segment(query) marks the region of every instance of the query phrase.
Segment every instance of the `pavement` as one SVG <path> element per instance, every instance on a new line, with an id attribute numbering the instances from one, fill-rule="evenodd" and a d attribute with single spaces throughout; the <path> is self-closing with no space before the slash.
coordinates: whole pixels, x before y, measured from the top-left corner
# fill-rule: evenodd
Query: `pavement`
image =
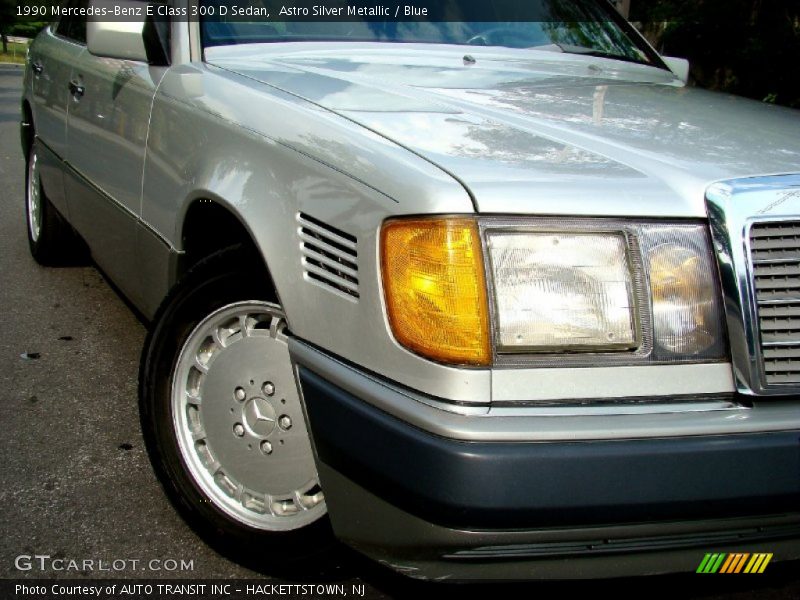
<path id="1" fill-rule="evenodd" d="M 260 578 L 275 583 L 268 556 L 254 558 L 245 568 L 214 552 L 180 519 L 166 499 L 152 471 L 142 441 L 137 412 L 136 377 L 146 327 L 93 266 L 41 268 L 30 257 L 26 239 L 23 197 L 24 165 L 19 143 L 19 104 L 23 70 L 0 65 L 0 458 L 0 579 L 27 577 L 70 578 Z M 583 583 L 553 583 L 473 585 L 420 584 L 394 575 L 367 560 L 343 551 L 343 568 L 335 579 L 347 585 L 363 585 L 366 598 L 415 598 L 422 594 L 443 598 L 485 597 L 498 594 L 529 598 L 558 596 L 562 594 L 787 600 L 800 597 L 800 575 L 797 563 L 771 565 L 763 576 L 714 576 L 690 574 Z M 81 569 L 61 571 L 19 570 L 28 554 L 80 560 Z M 97 571 L 101 560 L 108 566 L 121 559 L 126 561 L 121 570 Z M 83 568 L 84 559 L 94 560 L 94 570 Z"/>

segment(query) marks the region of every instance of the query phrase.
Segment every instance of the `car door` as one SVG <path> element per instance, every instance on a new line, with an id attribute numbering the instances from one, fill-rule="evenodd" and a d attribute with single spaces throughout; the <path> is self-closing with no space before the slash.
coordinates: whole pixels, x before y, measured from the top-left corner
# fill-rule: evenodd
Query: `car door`
<path id="1" fill-rule="evenodd" d="M 29 58 L 32 111 L 35 131 L 40 143 L 40 171 L 43 185 L 49 199 L 62 214 L 68 215 L 62 175 L 63 160 L 66 154 L 66 134 L 69 94 L 67 85 L 74 65 L 85 49 L 85 23 L 73 18 L 65 17 L 58 22 L 46 28 L 37 38 L 31 48 Z M 68 3 L 69 6 L 87 3 L 83 1 Z"/>
<path id="2" fill-rule="evenodd" d="M 154 66 L 141 62 L 94 56 L 87 51 L 76 60 L 70 76 L 67 124 L 67 142 L 66 157 L 70 167 L 66 181 L 66 188 L 71 221 L 87 242 L 97 263 L 136 305 L 141 297 L 135 248 L 137 226 L 141 213 L 141 185 L 151 106 L 156 89 L 166 70 L 166 66 Z"/>

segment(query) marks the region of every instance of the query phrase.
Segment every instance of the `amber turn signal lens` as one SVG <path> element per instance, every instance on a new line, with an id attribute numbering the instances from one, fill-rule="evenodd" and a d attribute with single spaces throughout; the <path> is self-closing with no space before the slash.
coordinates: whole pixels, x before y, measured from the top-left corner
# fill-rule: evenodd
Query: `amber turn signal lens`
<path id="1" fill-rule="evenodd" d="M 428 219 L 401 219 L 385 222 L 381 235 L 381 258 L 383 283 L 389 321 L 392 331 L 399 343 L 416 353 L 440 362 L 456 364 L 487 365 L 491 363 L 491 352 L 486 288 L 480 238 L 476 221 L 468 218 L 434 218 Z"/>

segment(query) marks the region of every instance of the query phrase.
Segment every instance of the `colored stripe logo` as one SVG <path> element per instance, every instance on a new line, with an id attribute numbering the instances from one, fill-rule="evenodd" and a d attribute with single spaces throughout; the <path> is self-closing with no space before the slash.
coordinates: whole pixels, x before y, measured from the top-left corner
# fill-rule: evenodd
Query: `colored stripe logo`
<path id="1" fill-rule="evenodd" d="M 695 573 L 710 574 L 734 574 L 743 573 L 750 574 L 763 573 L 773 556 L 773 553 L 707 553 L 704 557 L 697 569 Z"/>

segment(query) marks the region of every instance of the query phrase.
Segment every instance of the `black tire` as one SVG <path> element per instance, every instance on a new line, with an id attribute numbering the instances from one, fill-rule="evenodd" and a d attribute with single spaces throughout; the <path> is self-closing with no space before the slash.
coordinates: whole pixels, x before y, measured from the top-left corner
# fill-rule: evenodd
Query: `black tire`
<path id="1" fill-rule="evenodd" d="M 193 475 L 180 448 L 172 413 L 173 379 L 184 343 L 198 324 L 219 309 L 239 301 L 264 300 L 278 304 L 269 284 L 269 277 L 259 260 L 240 246 L 235 246 L 212 255 L 192 268 L 166 299 L 157 314 L 143 350 L 139 382 L 140 418 L 147 450 L 154 469 L 168 497 L 182 516 L 206 542 L 223 555 L 258 571 L 278 575 L 307 578 L 330 577 L 337 566 L 333 558 L 336 545 L 327 514 L 307 525 L 290 531 L 264 531 L 235 520 L 218 508 Z"/>
<path id="2" fill-rule="evenodd" d="M 39 143 L 35 139 L 30 148 L 26 162 L 25 195 L 26 228 L 30 252 L 36 262 L 44 266 L 60 266 L 75 263 L 82 257 L 83 250 L 81 242 L 70 226 L 54 207 L 45 194 L 40 179 L 37 175 L 39 166 Z M 33 205 L 31 197 L 38 193 L 38 202 Z M 33 222 L 34 216 L 37 216 L 38 224 Z"/>

